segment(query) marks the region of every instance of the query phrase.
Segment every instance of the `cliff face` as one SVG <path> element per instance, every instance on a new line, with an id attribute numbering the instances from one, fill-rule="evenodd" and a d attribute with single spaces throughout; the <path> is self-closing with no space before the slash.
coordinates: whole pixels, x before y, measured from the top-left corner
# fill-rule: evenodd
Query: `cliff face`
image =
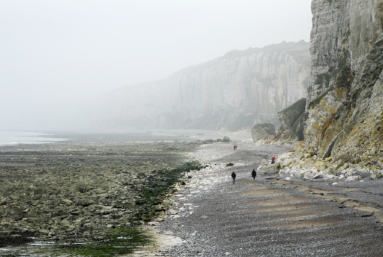
<path id="1" fill-rule="evenodd" d="M 359 158 L 359 156 L 374 155 L 383 151 L 383 73 L 383 0 L 312 0 L 313 23 L 310 48 L 311 58 L 311 73 L 306 106 L 309 113 L 305 135 L 305 143 L 316 151 L 319 157 L 324 158 L 329 156 L 338 157 L 347 155 L 351 159 Z"/>
<path id="2" fill-rule="evenodd" d="M 178 128 L 198 128 L 219 129 L 223 127 L 233 130 L 251 126 L 255 124 L 268 122 L 278 125 L 276 113 L 306 96 L 310 70 L 308 44 L 304 42 L 297 43 L 283 43 L 269 46 L 259 49 L 250 49 L 243 51 L 233 51 L 221 57 L 203 64 L 186 68 L 170 76 L 166 79 L 123 88 L 103 97 L 99 100 L 100 104 L 93 119 L 93 123 L 101 124 L 106 127 L 142 126 L 149 127 Z"/>
<path id="3" fill-rule="evenodd" d="M 278 118 L 282 124 L 277 133 L 275 140 L 282 141 L 300 141 L 304 140 L 304 128 L 306 121 L 308 117 L 308 113 L 305 110 L 306 100 L 307 99 L 303 98 L 287 108 L 277 113 Z"/>

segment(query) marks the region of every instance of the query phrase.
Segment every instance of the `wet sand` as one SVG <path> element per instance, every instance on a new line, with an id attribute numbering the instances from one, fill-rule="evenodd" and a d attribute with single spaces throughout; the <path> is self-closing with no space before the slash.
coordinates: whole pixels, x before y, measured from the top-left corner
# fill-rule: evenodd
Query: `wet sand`
<path id="1" fill-rule="evenodd" d="M 202 145 L 198 151 L 189 156 L 211 167 L 192 174 L 192 180 L 173 199 L 172 215 L 168 215 L 165 220 L 156 225 L 159 235 L 171 235 L 180 239 L 178 244 L 166 249 L 153 248 L 147 251 L 142 251 L 135 256 L 383 256 L 383 228 L 382 224 L 383 196 L 383 180 L 365 180 L 361 182 L 343 182 L 333 185 L 334 181 L 316 180 L 294 180 L 288 181 L 278 175 L 272 176 L 258 176 L 254 181 L 251 177 L 251 170 L 267 162 L 273 156 L 288 150 L 286 146 L 256 146 L 251 143 L 241 142 L 237 151 L 233 151 L 231 144 L 218 143 L 209 145 Z M 230 175 L 233 170 L 237 173 L 236 184 L 232 184 Z M 228 162 L 234 163 L 234 167 L 225 167 Z"/>

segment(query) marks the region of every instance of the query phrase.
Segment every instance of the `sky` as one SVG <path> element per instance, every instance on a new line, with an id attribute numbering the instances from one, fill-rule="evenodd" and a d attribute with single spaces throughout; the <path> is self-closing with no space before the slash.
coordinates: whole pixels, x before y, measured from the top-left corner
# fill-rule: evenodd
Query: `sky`
<path id="1" fill-rule="evenodd" d="M 132 0 L 0 0 L 0 129 L 26 129 L 36 127 L 49 127 L 56 121 L 64 119 L 70 109 L 88 99 L 104 94 L 118 88 L 146 81 L 162 79 L 185 67 L 205 62 L 220 56 L 234 49 L 242 50 L 252 47 L 260 47 L 285 41 L 309 41 L 311 26 L 311 0 Z"/>

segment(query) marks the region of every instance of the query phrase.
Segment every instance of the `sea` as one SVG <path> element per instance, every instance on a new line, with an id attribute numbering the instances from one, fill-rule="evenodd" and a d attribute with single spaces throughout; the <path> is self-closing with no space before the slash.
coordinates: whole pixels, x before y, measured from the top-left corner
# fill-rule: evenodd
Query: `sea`
<path id="1" fill-rule="evenodd" d="M 5 146 L 23 144 L 43 144 L 63 141 L 67 141 L 66 140 L 65 138 L 57 138 L 52 134 L 48 134 L 40 132 L 30 132 L 10 131 L 0 131 L 0 146 Z"/>

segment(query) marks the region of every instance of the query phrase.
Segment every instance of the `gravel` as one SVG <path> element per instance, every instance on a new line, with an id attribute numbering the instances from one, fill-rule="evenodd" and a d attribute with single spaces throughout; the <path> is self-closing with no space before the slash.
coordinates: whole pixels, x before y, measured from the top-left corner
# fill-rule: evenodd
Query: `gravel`
<path id="1" fill-rule="evenodd" d="M 362 182 L 342 182 L 335 185 L 322 179 L 305 181 L 296 179 L 286 180 L 278 175 L 270 176 L 257 176 L 254 182 L 251 176 L 251 171 L 260 165 L 268 162 L 272 157 L 290 149 L 285 146 L 255 146 L 251 143 L 240 144 L 237 151 L 233 151 L 231 144 L 218 143 L 204 146 L 190 156 L 211 167 L 189 174 L 194 178 L 173 199 L 173 209 L 178 213 L 169 216 L 156 227 L 163 233 L 170 233 L 186 241 L 156 254 L 156 256 L 383 256 L 383 239 L 382 214 L 383 196 L 382 192 L 383 180 L 369 180 Z M 230 175 L 233 170 L 237 175 L 236 184 L 232 184 Z M 234 167 L 225 167 L 229 162 L 234 163 Z"/>

